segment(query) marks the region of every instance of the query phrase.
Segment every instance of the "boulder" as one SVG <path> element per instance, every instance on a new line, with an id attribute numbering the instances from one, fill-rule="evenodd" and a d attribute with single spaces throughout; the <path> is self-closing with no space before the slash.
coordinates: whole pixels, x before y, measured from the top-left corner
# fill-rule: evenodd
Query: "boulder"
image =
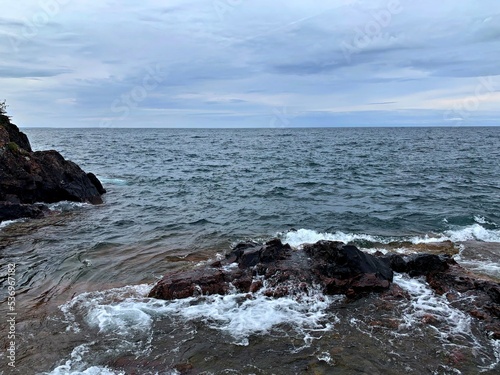
<path id="1" fill-rule="evenodd" d="M 292 248 L 287 244 L 282 244 L 279 239 L 274 239 L 264 244 L 260 244 L 252 242 L 239 244 L 225 257 L 232 262 L 236 262 L 240 268 L 246 268 L 254 266 L 260 263 L 270 263 L 285 259 Z"/>
<path id="2" fill-rule="evenodd" d="M 201 294 L 205 295 L 220 294 L 226 294 L 229 290 L 229 283 L 225 280 L 223 270 L 212 268 L 205 269 L 201 269 L 171 274 L 164 277 L 161 281 L 156 284 L 149 294 L 150 297 L 168 300 L 174 299 L 185 298 Z"/>
<path id="3" fill-rule="evenodd" d="M 304 246 L 304 251 L 312 258 L 312 270 L 324 286 L 326 294 L 345 294 L 349 296 L 355 296 L 364 293 L 376 291 L 382 291 L 388 289 L 393 279 L 393 272 L 386 262 L 372 255 L 363 252 L 351 245 L 346 245 L 340 242 L 326 241 L 320 241 L 312 245 L 308 245 Z"/>
<path id="4" fill-rule="evenodd" d="M 444 271 L 448 269 L 448 262 L 453 260 L 449 257 L 441 255 L 431 254 L 416 254 L 409 256 L 406 260 L 406 272 L 412 277 L 424 275 L 429 275 L 438 272 Z"/>
<path id="5" fill-rule="evenodd" d="M 420 276 L 425 276 L 435 272 L 445 271 L 448 267 L 448 263 L 453 262 L 453 260 L 447 255 L 425 254 L 414 254 L 405 256 L 393 253 L 379 256 L 380 260 L 384 262 L 394 271 L 400 273 L 408 273 L 411 277 Z"/>

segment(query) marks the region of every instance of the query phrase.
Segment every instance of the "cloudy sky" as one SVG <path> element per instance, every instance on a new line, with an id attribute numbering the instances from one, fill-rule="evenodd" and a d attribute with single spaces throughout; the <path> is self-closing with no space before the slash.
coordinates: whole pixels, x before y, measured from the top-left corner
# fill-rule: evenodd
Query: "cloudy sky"
<path id="1" fill-rule="evenodd" d="M 496 0 L 422 0 L 317 0 L 194 0 L 144 1 L 118 0 L 87 1 L 81 0 L 8 1 L 0 16 L 0 100 L 6 99 L 14 122 L 23 127 L 45 126 L 52 127 L 269 127 L 419 125 L 459 126 L 500 125 L 500 2 Z"/>

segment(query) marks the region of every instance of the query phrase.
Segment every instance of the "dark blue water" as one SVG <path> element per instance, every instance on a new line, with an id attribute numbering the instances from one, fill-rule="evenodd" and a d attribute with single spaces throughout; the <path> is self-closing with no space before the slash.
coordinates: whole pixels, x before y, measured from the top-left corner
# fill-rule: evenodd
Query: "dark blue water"
<path id="1" fill-rule="evenodd" d="M 450 240 L 459 245 L 468 241 L 491 244 L 500 243 L 500 127 L 458 128 L 340 128 L 318 129 L 25 129 L 35 150 L 54 149 L 86 170 L 99 176 L 108 191 L 102 206 L 63 204 L 53 206 L 55 215 L 37 222 L 16 223 L 0 229 L 0 244 L 5 262 L 17 264 L 20 291 L 19 305 L 25 312 L 25 326 L 21 341 L 19 367 L 28 373 L 52 370 L 72 358 L 67 370 L 53 373 L 76 373 L 97 366 L 115 371 L 127 367 L 114 362 L 119 355 L 108 355 L 105 346 L 114 345 L 104 340 L 110 333 L 89 317 L 91 312 L 104 310 L 80 301 L 79 312 L 73 313 L 86 333 L 62 334 L 69 326 L 57 307 L 82 292 L 95 291 L 101 293 L 112 288 L 151 282 L 166 272 L 189 267 L 225 252 L 236 241 L 247 239 L 267 239 L 278 235 L 295 246 L 323 238 L 351 241 L 363 246 L 406 240 L 415 243 Z M 172 360 L 159 363 L 165 370 L 192 357 L 174 354 L 187 348 L 164 340 L 152 333 L 145 336 L 139 351 L 148 363 L 158 359 L 161 351 L 171 353 Z M 403 357 L 414 350 L 429 361 L 431 373 L 457 373 L 442 358 L 399 338 Z M 467 263 L 495 277 L 500 277 L 500 265 L 488 251 L 489 257 L 471 255 Z M 482 338 L 483 352 L 464 368 L 475 369 L 495 362 L 495 345 Z M 281 355 L 270 355 L 269 363 L 255 361 L 256 371 L 227 361 L 219 366 L 243 373 L 267 373 Z M 354 340 L 366 340 L 374 352 L 380 344 L 355 322 L 345 333 Z M 373 373 L 400 373 L 405 366 L 381 364 L 385 357 L 363 365 Z M 196 353 L 211 352 L 201 344 L 191 360 L 218 374 L 214 353 L 201 360 Z M 212 344 L 220 350 L 229 350 L 236 359 L 246 356 L 223 337 Z M 296 358 L 324 358 L 329 349 L 314 351 L 309 347 Z M 334 371 L 335 360 L 323 360 L 318 371 Z M 42 343 L 57 331 L 58 344 L 48 349 Z M 423 373 L 420 361 L 411 361 L 409 373 Z M 317 347 L 329 347 L 336 339 L 331 332 Z M 283 369 L 273 373 L 299 373 L 296 367 L 282 363 Z M 199 340 L 205 341 L 214 331 L 204 332 L 197 322 Z M 263 350 L 271 344 L 263 340 L 246 348 Z M 163 332 L 180 323 L 161 321 Z M 353 373 L 348 360 L 344 362 L 341 373 Z M 472 337 L 469 343 L 460 343 L 472 353 L 475 344 Z M 176 338 L 184 343 L 194 338 L 185 333 Z M 91 295 L 90 299 L 104 298 L 111 305 L 116 298 Z M 102 356 L 84 354 L 87 345 Z M 422 333 L 423 341 L 434 335 L 431 330 Z M 357 358 L 354 349 L 344 358 Z M 45 316 L 53 317 L 54 323 L 46 323 Z M 115 347 L 116 353 L 131 351 Z M 130 319 L 132 325 L 145 321 Z M 292 227 L 299 231 L 287 233 Z"/>
<path id="2" fill-rule="evenodd" d="M 110 206 L 109 219 L 135 233 L 149 234 L 148 230 L 189 233 L 199 239 L 209 234 L 222 237 L 270 235 L 291 227 L 397 236 L 447 230 L 454 225 L 470 225 L 478 215 L 492 222 L 500 222 L 500 128 L 385 128 L 281 129 L 233 129 L 211 130 L 162 129 L 32 130 L 27 131 L 36 149 L 57 148 L 63 155 L 102 177 L 110 192 L 106 198 Z"/>

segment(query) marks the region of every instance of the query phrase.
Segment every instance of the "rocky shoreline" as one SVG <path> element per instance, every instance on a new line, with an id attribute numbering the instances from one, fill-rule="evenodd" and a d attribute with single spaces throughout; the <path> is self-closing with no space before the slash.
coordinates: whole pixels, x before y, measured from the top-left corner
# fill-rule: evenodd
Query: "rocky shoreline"
<path id="1" fill-rule="evenodd" d="M 52 203 L 63 201 L 84 202 L 94 204 L 102 204 L 102 196 L 106 191 L 95 175 L 91 173 L 86 173 L 76 164 L 65 159 L 56 150 L 40 151 L 33 151 L 27 136 L 19 130 L 17 126 L 11 122 L 8 116 L 0 114 L 0 222 L 22 218 L 39 218 L 45 216 L 50 210 L 42 203 Z"/>
<path id="2" fill-rule="evenodd" d="M 225 259 L 197 269 L 177 272 L 165 275 L 150 291 L 149 297 L 168 300 L 183 298 L 200 295 L 218 294 L 223 295 L 231 292 L 248 293 L 248 298 L 252 298 L 252 293 L 259 291 L 270 297 L 278 298 L 289 295 L 298 295 L 319 286 L 326 295 L 344 294 L 348 300 L 355 300 L 372 293 L 378 293 L 380 298 L 388 300 L 410 298 L 393 280 L 394 273 L 405 273 L 412 277 L 424 277 L 432 289 L 439 295 L 444 295 L 453 306 L 467 313 L 472 317 L 481 321 L 481 325 L 491 338 L 500 340 L 500 283 L 473 274 L 460 266 L 448 255 L 421 253 L 403 256 L 395 253 L 383 254 L 378 252 L 373 255 L 364 252 L 351 245 L 333 241 L 320 241 L 314 244 L 306 245 L 301 249 L 293 249 L 287 244 L 283 244 L 278 238 L 262 244 L 251 242 L 238 244 L 227 254 Z M 430 316 L 426 319 L 430 324 L 434 318 Z"/>

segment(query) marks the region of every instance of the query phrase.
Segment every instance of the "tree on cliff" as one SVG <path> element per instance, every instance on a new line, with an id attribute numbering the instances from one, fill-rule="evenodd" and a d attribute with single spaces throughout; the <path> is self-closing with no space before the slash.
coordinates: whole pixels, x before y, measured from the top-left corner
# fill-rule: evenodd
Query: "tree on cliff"
<path id="1" fill-rule="evenodd" d="M 6 114 L 6 110 L 8 106 L 7 107 L 6 100 L 2 100 L 4 101 L 0 101 L 0 115 L 4 115 Z"/>

